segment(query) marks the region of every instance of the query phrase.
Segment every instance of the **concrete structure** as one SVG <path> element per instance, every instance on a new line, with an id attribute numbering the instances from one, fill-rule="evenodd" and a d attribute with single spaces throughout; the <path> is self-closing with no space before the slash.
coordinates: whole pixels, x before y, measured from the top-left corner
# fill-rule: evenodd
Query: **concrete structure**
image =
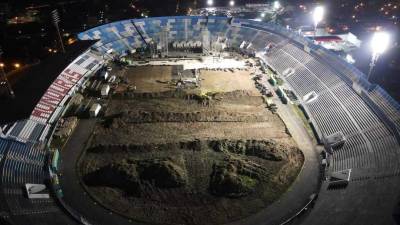
<path id="1" fill-rule="evenodd" d="M 25 184 L 25 188 L 27 195 L 29 199 L 48 199 L 50 198 L 49 191 L 45 185 L 43 184 Z"/>

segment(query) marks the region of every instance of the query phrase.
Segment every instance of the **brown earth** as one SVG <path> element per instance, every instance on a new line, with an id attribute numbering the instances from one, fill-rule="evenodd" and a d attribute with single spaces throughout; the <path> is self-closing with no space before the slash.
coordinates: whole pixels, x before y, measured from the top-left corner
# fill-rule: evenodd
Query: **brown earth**
<path id="1" fill-rule="evenodd" d="M 222 224 L 247 217 L 266 207 L 281 196 L 288 188 L 297 176 L 304 161 L 302 154 L 286 130 L 285 125 L 280 118 L 266 109 L 261 97 L 252 83 L 249 72 L 234 73 L 221 71 L 201 74 L 202 84 L 200 88 L 181 91 L 157 89 L 160 83 L 147 81 L 138 82 L 139 74 L 131 75 L 129 81 L 138 84 L 136 90 L 117 93 L 109 103 L 103 119 L 97 125 L 86 153 L 79 166 L 83 182 L 90 195 L 107 208 L 134 220 L 151 224 Z M 149 73 L 158 69 L 144 69 L 142 76 L 147 76 L 154 81 L 161 78 Z M 244 82 L 227 82 L 228 75 Z M 226 83 L 226 87 L 221 93 L 221 83 Z"/>

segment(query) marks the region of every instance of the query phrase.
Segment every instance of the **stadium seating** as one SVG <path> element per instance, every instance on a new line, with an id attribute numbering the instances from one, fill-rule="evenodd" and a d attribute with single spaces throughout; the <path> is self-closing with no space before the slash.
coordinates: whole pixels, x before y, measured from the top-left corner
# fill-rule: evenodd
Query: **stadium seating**
<path id="1" fill-rule="evenodd" d="M 42 184 L 49 182 L 50 177 L 47 165 L 46 151 L 45 144 L 61 115 L 67 101 L 75 92 L 88 76 L 89 76 L 102 66 L 102 59 L 88 50 L 71 63 L 59 76 L 49 88 L 37 105 L 32 113 L 30 118 L 7 125 L 5 134 L 0 139 L 1 190 L 4 195 L 0 198 L 9 206 L 2 211 L 8 211 L 8 217 L 12 217 L 14 222 L 18 224 L 72 224 L 71 220 L 57 204 L 53 198 L 47 199 L 27 199 L 24 187 L 25 183 Z M 49 217 L 55 219 L 50 221 Z"/>
<path id="2" fill-rule="evenodd" d="M 258 56 L 280 74 L 288 68 L 294 69 L 294 73 L 284 78 L 300 98 L 313 91 L 319 95 L 317 100 L 305 105 L 305 109 L 309 112 L 315 128 L 325 137 L 340 131 L 344 133 L 347 141 L 343 146 L 334 150 L 332 157 L 331 172 L 347 169 L 362 170 L 363 176 L 370 174 L 382 172 L 395 175 L 399 168 L 399 142 L 398 137 L 400 118 L 400 106 L 384 91 L 379 87 L 374 87 L 364 79 L 364 75 L 357 69 L 324 48 L 315 45 L 308 40 L 294 32 L 270 23 L 263 23 L 238 19 L 212 18 L 222 24 L 231 24 L 226 29 L 225 35 L 229 40 L 231 46 L 237 47 L 244 41 L 252 43 L 255 50 L 262 52 L 269 42 L 274 44 L 273 49 L 265 55 Z M 348 190 L 341 192 L 342 196 L 337 199 L 337 195 L 322 191 L 322 199 L 317 202 L 317 209 L 313 213 L 317 219 L 309 219 L 314 225 L 318 219 L 325 218 L 327 224 L 350 224 L 352 214 L 345 214 L 341 218 L 325 216 L 330 214 L 329 206 L 341 205 L 345 207 L 347 201 L 352 201 L 355 209 L 364 205 L 359 201 L 353 201 L 352 192 L 358 192 L 357 196 L 370 196 L 371 190 L 364 190 L 363 184 L 350 184 Z M 361 94 L 353 89 L 353 84 L 357 84 L 363 90 Z M 168 28 L 172 31 L 183 30 L 173 24 Z M 387 182 L 387 188 L 396 183 L 394 179 Z M 213 35 L 221 35 L 217 30 L 209 29 Z M 162 25 L 163 18 L 153 18 L 157 21 Z M 384 193 L 376 187 L 375 193 Z M 372 208 L 375 203 L 371 200 Z M 342 222 L 334 222 L 335 219 Z M 82 35 L 87 35 L 86 31 Z"/>
<path id="3" fill-rule="evenodd" d="M 57 205 L 54 199 L 28 199 L 26 196 L 24 187 L 26 183 L 43 184 L 48 178 L 48 171 L 45 165 L 46 163 L 46 152 L 44 149 L 31 144 L 22 143 L 17 141 L 0 138 L 0 156 L 2 164 L 1 179 L 2 199 L 8 205 L 9 216 L 13 216 L 13 218 L 20 218 L 15 221 L 21 220 L 21 224 L 52 224 L 52 222 L 48 221 L 48 214 L 57 214 L 62 222 L 64 217 L 63 212 Z M 31 216 L 37 217 L 33 221 Z M 27 220 L 22 219 L 24 216 Z"/>
<path id="4" fill-rule="evenodd" d="M 400 134 L 400 105 L 381 88 L 366 81 L 362 72 L 327 50 L 314 44 L 294 31 L 279 26 L 275 24 L 232 18 L 200 16 L 202 17 L 163 17 L 120 21 L 93 28 L 78 35 L 80 40 L 99 40 L 91 47 L 102 54 L 86 51 L 69 65 L 54 82 L 37 105 L 30 118 L 8 125 L 5 130 L 5 137 L 0 138 L 0 151 L 2 182 L 1 187 L 11 215 L 58 215 L 59 211 L 52 199 L 46 201 L 30 201 L 23 196 L 21 185 L 29 182 L 43 183 L 47 173 L 44 169 L 45 161 L 45 151 L 43 146 L 62 113 L 68 100 L 85 80 L 102 66 L 103 60 L 101 55 L 111 50 L 119 54 L 124 54 L 128 50 L 144 47 L 152 41 L 158 42 L 162 32 L 166 31 L 170 41 L 202 40 L 202 31 L 207 30 L 213 39 L 219 36 L 227 37 L 230 47 L 239 47 L 243 41 L 253 43 L 251 47 L 262 61 L 281 74 L 288 69 L 293 69 L 294 73 L 282 77 L 298 96 L 302 104 L 321 139 L 337 132 L 342 132 L 346 139 L 345 145 L 333 148 L 332 161 L 327 174 L 351 168 L 353 176 L 347 188 L 343 190 L 328 190 L 324 181 L 314 209 L 303 224 L 360 224 L 364 221 L 369 221 L 373 224 L 390 221 L 390 215 L 381 210 L 374 210 L 377 206 L 390 212 L 389 205 L 394 202 L 399 184 L 400 166 Z M 310 92 L 314 92 L 319 96 L 316 100 L 304 104 L 301 99 Z M 355 216 L 352 210 L 362 208 L 363 212 Z M 275 45 L 265 54 L 265 47 L 271 43 Z M 361 87 L 361 92 L 354 87 Z"/>

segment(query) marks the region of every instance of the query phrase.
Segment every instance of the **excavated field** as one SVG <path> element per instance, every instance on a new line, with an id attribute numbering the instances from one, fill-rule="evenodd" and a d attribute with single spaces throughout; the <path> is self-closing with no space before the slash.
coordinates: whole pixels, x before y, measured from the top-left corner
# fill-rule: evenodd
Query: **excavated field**
<path id="1" fill-rule="evenodd" d="M 128 69 L 123 76 L 130 76 L 129 82 L 136 85 L 136 90 L 125 90 L 114 95 L 107 107 L 104 118 L 98 123 L 79 167 L 83 183 L 90 195 L 105 207 L 136 221 L 151 224 L 222 224 L 248 217 L 269 205 L 280 197 L 289 187 L 301 169 L 304 160 L 303 155 L 287 132 L 285 126 L 278 116 L 269 112 L 266 108 L 261 97 L 252 83 L 250 72 L 241 72 L 201 71 L 202 84 L 199 88 L 177 91 L 171 90 L 171 84 L 159 83 L 160 76 L 166 78 L 167 74 L 158 74 L 159 69 L 151 67 L 140 68 L 141 75 L 149 78 L 142 87 L 139 82 L 144 82 L 142 78 L 136 83 L 134 77 L 139 77 L 137 70 Z M 234 77 L 238 82 L 226 82 L 229 77 Z M 161 84 L 170 88 L 158 88 Z"/>

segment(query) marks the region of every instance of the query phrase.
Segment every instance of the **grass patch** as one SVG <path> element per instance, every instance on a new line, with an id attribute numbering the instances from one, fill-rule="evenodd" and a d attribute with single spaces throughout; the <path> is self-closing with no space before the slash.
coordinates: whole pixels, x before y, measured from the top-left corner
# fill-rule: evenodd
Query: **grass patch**
<path id="1" fill-rule="evenodd" d="M 244 187 L 248 188 L 249 189 L 253 189 L 257 184 L 258 183 L 257 180 L 254 179 L 244 175 L 239 175 L 239 177 Z"/>

